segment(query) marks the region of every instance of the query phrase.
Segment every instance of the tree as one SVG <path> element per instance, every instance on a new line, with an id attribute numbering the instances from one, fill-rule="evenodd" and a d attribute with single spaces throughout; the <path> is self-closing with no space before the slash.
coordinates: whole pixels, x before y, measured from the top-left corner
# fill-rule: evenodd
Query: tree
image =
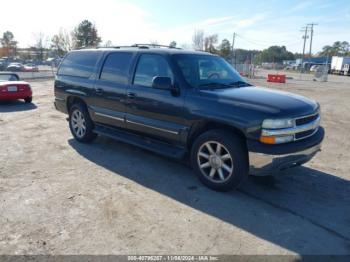
<path id="1" fill-rule="evenodd" d="M 73 46 L 72 33 L 68 33 L 68 32 L 61 28 L 58 34 L 53 36 L 51 40 L 51 48 L 55 51 L 58 56 L 62 56 L 68 52 L 72 50 Z"/>
<path id="2" fill-rule="evenodd" d="M 350 55 L 350 44 L 346 41 L 335 41 L 332 46 L 328 45 L 324 46 L 322 50 L 319 54 L 321 56 L 343 56 Z"/>
<path id="3" fill-rule="evenodd" d="M 302 53 L 296 53 L 298 52 L 294 53 L 294 58 L 296 59 L 300 59 L 304 56 L 303 55 Z"/>
<path id="4" fill-rule="evenodd" d="M 104 47 L 112 47 L 113 45 L 112 41 L 111 40 L 107 40 L 104 44 Z"/>
<path id="5" fill-rule="evenodd" d="M 150 44 L 155 46 L 159 45 L 158 41 L 153 39 L 154 40 L 150 40 Z"/>
<path id="6" fill-rule="evenodd" d="M 83 20 L 74 30 L 74 34 L 73 32 L 74 38 L 75 48 L 90 47 L 97 47 L 100 42 L 101 44 L 101 39 L 98 35 L 98 34 L 96 26 L 89 21 L 87 20 Z"/>
<path id="7" fill-rule="evenodd" d="M 172 41 L 169 45 L 170 47 L 175 48 L 176 48 L 177 44 L 177 42 L 176 41 Z"/>
<path id="8" fill-rule="evenodd" d="M 204 31 L 200 30 L 196 30 L 194 33 L 192 40 L 193 44 L 193 48 L 198 51 L 203 51 L 204 49 Z"/>
<path id="9" fill-rule="evenodd" d="M 39 61 L 43 61 L 44 59 L 44 52 L 47 48 L 48 42 L 48 38 L 41 32 L 35 35 L 35 43 L 34 47 L 37 52 L 37 58 Z"/>
<path id="10" fill-rule="evenodd" d="M 204 38 L 204 50 L 207 52 L 214 53 L 218 53 L 218 52 L 215 47 L 215 43 L 216 45 L 218 41 L 218 35 L 216 34 L 212 35 L 211 35 Z"/>
<path id="11" fill-rule="evenodd" d="M 1 44 L 5 49 L 6 47 L 6 54 L 9 55 L 14 51 L 15 53 L 17 45 L 17 41 L 14 40 L 14 36 L 12 32 L 8 31 L 7 31 L 3 33 L 3 37 L 0 40 Z"/>
<path id="12" fill-rule="evenodd" d="M 219 52 L 221 56 L 227 60 L 229 60 L 231 56 L 232 50 L 231 44 L 230 44 L 229 40 L 225 39 L 223 39 L 221 44 L 219 48 Z"/>
<path id="13" fill-rule="evenodd" d="M 261 52 L 262 51 L 256 50 L 248 50 L 237 48 L 235 48 L 233 55 L 233 63 L 236 64 L 249 64 L 257 61 L 256 57 L 258 57 Z"/>
<path id="14" fill-rule="evenodd" d="M 293 60 L 295 59 L 294 54 L 288 51 L 287 50 L 285 46 L 272 46 L 267 49 L 263 50 L 260 54 L 256 56 L 255 61 L 259 63 L 267 62 L 274 63 L 279 63 L 283 61 L 284 60 Z"/>

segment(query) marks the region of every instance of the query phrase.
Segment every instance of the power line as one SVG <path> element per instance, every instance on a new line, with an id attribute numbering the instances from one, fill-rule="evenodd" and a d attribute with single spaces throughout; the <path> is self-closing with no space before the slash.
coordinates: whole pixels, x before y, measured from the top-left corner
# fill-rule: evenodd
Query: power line
<path id="1" fill-rule="evenodd" d="M 269 46 L 273 45 L 272 44 L 271 42 L 259 42 L 256 40 L 255 40 L 241 36 L 241 35 L 236 34 L 239 38 L 249 43 L 260 46 L 264 47 Z M 277 45 L 294 46 L 300 43 L 298 39 L 298 41 L 290 42 L 281 42 L 275 44 Z"/>
<path id="2" fill-rule="evenodd" d="M 260 42 L 259 44 L 256 40 L 251 40 L 247 38 L 240 35 L 236 34 L 236 36 L 246 41 L 246 42 L 250 42 L 249 43 L 261 46 L 265 46 L 271 44 L 269 43 L 264 43 Z"/>

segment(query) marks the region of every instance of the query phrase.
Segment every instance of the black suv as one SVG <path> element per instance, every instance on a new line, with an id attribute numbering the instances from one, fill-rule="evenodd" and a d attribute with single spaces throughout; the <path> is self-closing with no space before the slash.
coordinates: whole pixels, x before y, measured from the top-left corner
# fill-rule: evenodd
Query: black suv
<path id="1" fill-rule="evenodd" d="M 79 50 L 68 53 L 59 67 L 55 81 L 55 108 L 69 115 L 69 125 L 74 138 L 80 142 L 91 142 L 98 135 L 104 135 L 172 158 L 183 159 L 189 158 L 201 181 L 211 189 L 223 191 L 236 187 L 248 174 L 257 175 L 268 175 L 283 169 L 303 164 L 311 159 L 320 150 L 325 131 L 320 125 L 320 108 L 318 103 L 298 95 L 256 87 L 248 83 L 221 57 L 203 52 L 186 51 L 173 48 L 157 48 L 145 45 L 137 45 L 130 47 L 119 47 L 104 49 Z"/>

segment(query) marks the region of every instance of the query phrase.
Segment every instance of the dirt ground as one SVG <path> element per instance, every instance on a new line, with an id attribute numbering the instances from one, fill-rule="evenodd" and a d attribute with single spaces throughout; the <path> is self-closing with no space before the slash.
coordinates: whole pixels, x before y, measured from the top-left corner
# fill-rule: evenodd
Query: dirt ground
<path id="1" fill-rule="evenodd" d="M 327 83 L 299 80 L 296 75 L 294 80 L 288 80 L 288 84 L 268 84 L 269 87 L 295 92 L 319 101 L 322 107 L 323 123 L 327 133 L 322 151 L 307 165 L 282 172 L 274 179 L 250 179 L 237 191 L 226 193 L 213 192 L 201 185 L 190 169 L 184 165 L 122 143 L 105 138 L 98 138 L 94 143 L 87 145 L 78 143 L 72 139 L 65 116 L 53 108 L 53 80 L 32 81 L 35 96 L 33 106 L 19 102 L 0 103 L 0 254 L 232 254 L 350 254 L 350 77 L 331 77 Z M 250 81 L 258 85 L 268 86 L 264 79 Z"/>

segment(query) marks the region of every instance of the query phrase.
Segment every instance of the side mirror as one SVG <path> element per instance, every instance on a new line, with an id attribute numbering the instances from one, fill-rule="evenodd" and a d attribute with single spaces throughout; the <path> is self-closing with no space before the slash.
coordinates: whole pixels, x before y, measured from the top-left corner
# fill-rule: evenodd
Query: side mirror
<path id="1" fill-rule="evenodd" d="M 172 81 L 170 77 L 165 77 L 157 76 L 153 78 L 152 84 L 152 88 L 164 90 L 171 90 L 172 88 Z"/>

